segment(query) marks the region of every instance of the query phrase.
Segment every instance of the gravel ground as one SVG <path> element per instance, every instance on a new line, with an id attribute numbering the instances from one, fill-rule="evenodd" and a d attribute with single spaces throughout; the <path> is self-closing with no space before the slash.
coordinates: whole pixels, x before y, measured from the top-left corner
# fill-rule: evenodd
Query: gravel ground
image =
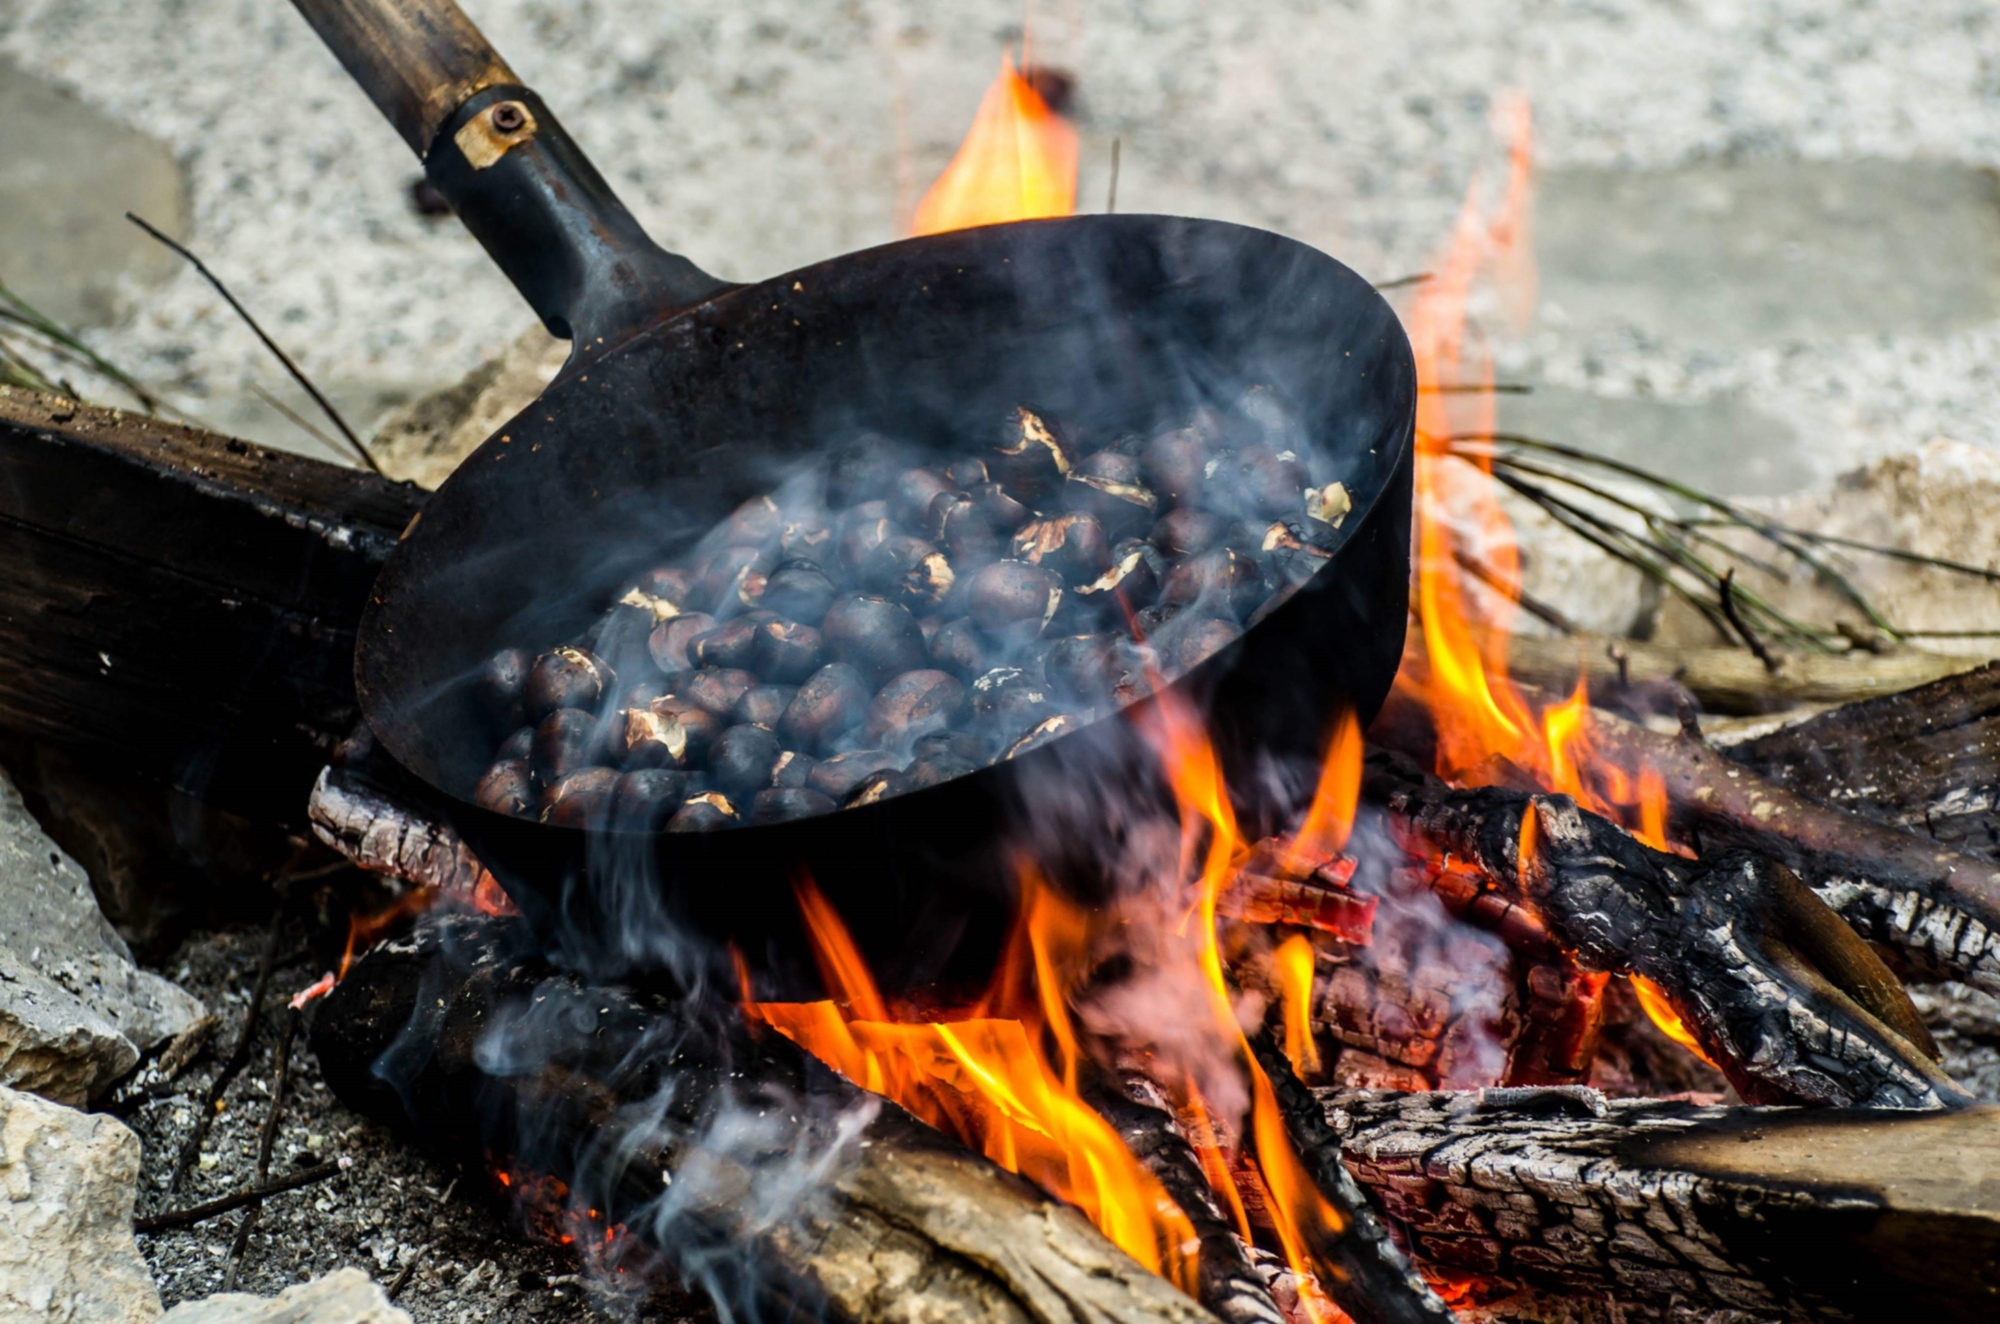
<path id="1" fill-rule="evenodd" d="M 1566 172 L 1887 160 L 1974 168 L 2000 166 L 2000 16 L 1986 0 L 1380 0 L 1228 6 L 1193 0 L 1039 0 L 1033 24 L 1036 56 L 1078 75 L 1085 209 L 1103 197 L 1112 139 L 1124 140 L 1120 206 L 1240 220 L 1296 235 L 1373 274 L 1419 268 L 1447 229 L 1474 167 L 1492 156 L 1491 97 L 1520 88 L 1535 105 L 1538 159 L 1553 181 Z M 724 277 L 756 277 L 895 236 L 915 197 L 948 157 L 1003 46 L 1021 31 L 1023 0 L 642 2 L 638 0 L 466 0 L 466 7 L 562 115 L 653 232 Z M 190 176 L 192 237 L 332 389 L 369 410 L 452 380 L 527 325 L 526 310 L 457 225 L 420 220 L 405 200 L 413 161 L 290 8 L 257 0 L 17 0 L 0 9 L 0 58 L 11 58 L 168 144 Z M 1504 354 L 1505 370 L 1598 397 L 1693 404 L 1750 397 L 1768 422 L 1740 439 L 1754 451 L 1766 432 L 1807 439 L 1784 480 L 1798 485 L 1940 432 L 2000 444 L 2000 312 L 1982 321 L 1876 333 L 1809 325 L 1784 327 L 1756 344 L 1717 346 L 1636 318 L 1583 328 L 1548 316 Z M 287 390 L 198 279 L 184 273 L 134 295 L 130 314 L 96 334 L 102 346 L 198 412 L 287 436 L 237 411 L 252 380 Z"/>
<path id="2" fill-rule="evenodd" d="M 472 1321 L 708 1321 L 715 1318 L 704 1303 L 671 1293 L 639 1301 L 603 1296 L 569 1252 L 511 1234 L 504 1215 L 455 1188 L 452 1174 L 426 1164 L 414 1150 L 338 1102 L 326 1087 L 302 1034 L 294 1052 L 279 1136 L 273 1152 L 273 1178 L 334 1159 L 351 1159 L 352 1167 L 327 1181 L 269 1199 L 248 1243 L 234 1289 L 266 1295 L 349 1264 L 363 1268 L 386 1286 L 415 1260 L 416 1266 L 396 1299 L 421 1324 L 468 1324 Z M 287 999 L 319 975 L 302 926 L 294 924 L 281 937 L 280 956 L 249 1064 L 231 1086 L 203 1148 L 201 1162 L 179 1194 L 166 1189 L 175 1161 L 212 1081 L 240 1029 L 267 934 L 260 926 L 239 927 L 193 936 L 158 969 L 201 997 L 222 1021 L 206 1055 L 174 1083 L 174 1092 L 122 1112 L 145 1145 L 137 1212 L 142 1217 L 215 1199 L 254 1185 L 256 1153 L 266 1117 Z M 139 1237 L 166 1306 L 223 1290 L 230 1251 L 244 1214 L 235 1211 L 188 1227 Z"/>

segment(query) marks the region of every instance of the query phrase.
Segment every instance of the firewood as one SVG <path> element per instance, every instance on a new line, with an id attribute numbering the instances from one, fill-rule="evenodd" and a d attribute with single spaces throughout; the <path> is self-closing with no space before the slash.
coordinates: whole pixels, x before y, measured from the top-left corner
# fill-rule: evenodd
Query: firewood
<path id="1" fill-rule="evenodd" d="M 1640 975 L 1661 987 L 1694 1037 L 1747 1100 L 1934 1109 L 1971 1100 L 1937 1065 L 1935 1047 L 1900 985 L 1872 950 L 1782 864 L 1744 851 L 1712 852 L 1695 861 L 1648 848 L 1614 824 L 1582 810 L 1566 795 L 1536 795 L 1495 786 L 1458 791 L 1379 751 L 1366 760 L 1364 796 L 1385 807 L 1410 852 L 1456 883 L 1470 867 L 1480 891 L 1532 910 L 1561 947 L 1586 971 Z"/>
<path id="2" fill-rule="evenodd" d="M 768 1309 L 854 1321 L 1004 1320 L 1033 1324 L 1199 1323 L 1213 1317 L 1109 1243 L 1082 1215 L 838 1077 L 775 1033 L 752 1037 L 735 1009 L 634 986 L 594 986 L 536 956 L 534 937 L 519 921 L 456 917 L 426 920 L 410 937 L 375 947 L 319 1006 L 312 1041 L 330 1085 L 350 1106 L 415 1135 L 427 1152 L 458 1163 L 493 1189 L 497 1169 L 519 1188 L 561 1182 L 570 1195 L 559 1215 L 588 1220 L 594 1242 L 649 1250 L 712 1287 L 756 1297 Z M 398 1044 L 421 1045 L 406 1061 Z"/>
<path id="3" fill-rule="evenodd" d="M 1608 1294 L 1638 1318 L 1652 1316 L 1770 1321 L 1832 1318 L 1990 1320 L 1993 1252 L 2000 1224 L 1989 1202 L 1965 1196 L 2000 1182 L 2000 1113 L 1987 1109 L 1924 1115 L 1704 1107 L 1675 1102 L 1609 1101 L 1589 1090 L 1416 1094 L 1322 1090 L 1314 1100 L 1326 1143 L 1378 1203 L 1422 1264 L 1437 1271 L 1478 1274 L 1480 1292 L 1491 1300 L 1524 1285 L 1569 1301 Z"/>

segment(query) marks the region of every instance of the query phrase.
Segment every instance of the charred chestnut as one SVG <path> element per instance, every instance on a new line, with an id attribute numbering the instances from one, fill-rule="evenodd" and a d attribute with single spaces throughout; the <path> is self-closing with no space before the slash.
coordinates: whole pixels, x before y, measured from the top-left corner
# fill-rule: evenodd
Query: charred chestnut
<path id="1" fill-rule="evenodd" d="M 758 793 L 751 802 L 751 822 L 758 824 L 780 823 L 831 812 L 838 807 L 835 802 L 817 791 L 804 787 L 768 788 Z"/>
<path id="2" fill-rule="evenodd" d="M 736 801 L 745 801 L 770 785 L 774 767 L 783 750 L 777 735 L 765 727 L 745 724 L 730 727 L 723 732 L 714 745 L 708 760 L 711 777 L 715 786 Z"/>
<path id="3" fill-rule="evenodd" d="M 916 760 L 903 772 L 912 789 L 922 789 L 978 771 L 980 763 L 945 753 L 940 753 Z"/>
<path id="4" fill-rule="evenodd" d="M 757 675 L 746 670 L 733 668 L 698 669 L 675 684 L 676 695 L 719 717 L 729 716 L 746 691 L 758 683 Z"/>
<path id="5" fill-rule="evenodd" d="M 912 757 L 922 760 L 952 759 L 977 764 L 985 757 L 986 751 L 982 742 L 976 737 L 963 731 L 947 730 L 928 733 L 917 738 L 912 747 Z"/>
<path id="6" fill-rule="evenodd" d="M 1103 701 L 1111 697 L 1119 681 L 1137 666 L 1138 659 L 1128 642 L 1119 636 L 1106 633 L 1072 636 L 1055 640 L 1043 660 L 1044 674 L 1055 693 L 1065 698 L 1089 704 Z"/>
<path id="7" fill-rule="evenodd" d="M 573 647 L 561 647 L 538 657 L 530 669 L 523 690 L 528 717 L 537 721 L 560 709 L 573 708 L 594 711 L 616 684 L 616 675 L 606 663 L 586 650 Z"/>
<path id="8" fill-rule="evenodd" d="M 975 457 L 967 457 L 953 461 L 943 472 L 953 487 L 963 492 L 968 492 L 975 487 L 990 481 L 988 468 L 983 461 Z"/>
<path id="9" fill-rule="evenodd" d="M 820 628 L 824 647 L 830 657 L 855 667 L 870 684 L 879 684 L 902 672 L 921 667 L 926 655 L 922 633 L 913 615 L 905 607 L 878 596 L 852 596 L 838 600 L 828 612 Z"/>
<path id="10" fill-rule="evenodd" d="M 943 600 L 955 583 L 955 574 L 949 559 L 932 544 L 922 539 L 899 534 L 886 539 L 875 548 L 862 568 L 863 583 L 914 611 L 924 610 Z"/>
<path id="11" fill-rule="evenodd" d="M 754 613 L 732 619 L 690 641 L 687 648 L 688 659 L 701 669 L 745 669 L 752 665 L 759 641 L 761 627 L 773 617 Z"/>
<path id="12" fill-rule="evenodd" d="M 836 530 L 824 518 L 814 515 L 788 521 L 781 531 L 779 541 L 780 569 L 785 561 L 801 560 L 822 564 L 836 550 Z"/>
<path id="13" fill-rule="evenodd" d="M 520 726 L 526 718 L 525 690 L 529 674 L 535 659 L 527 650 L 517 648 L 500 650 L 481 665 L 474 682 L 477 701 L 495 730 L 510 730 Z"/>
<path id="14" fill-rule="evenodd" d="M 863 574 L 873 553 L 884 541 L 901 533 L 899 526 L 886 515 L 863 517 L 862 510 L 882 507 L 887 503 L 871 502 L 850 512 L 843 525 L 838 547 L 839 562 L 852 574 Z"/>
<path id="15" fill-rule="evenodd" d="M 762 625 L 752 668 L 771 681 L 788 685 L 799 684 L 822 664 L 823 645 L 820 631 L 811 626 L 778 619 Z"/>
<path id="16" fill-rule="evenodd" d="M 1072 714 L 1060 713 L 1042 719 L 1005 750 L 1002 756 L 1003 760 L 1011 760 L 1049 743 L 1079 728 L 1082 724 L 1081 720 Z"/>
<path id="17" fill-rule="evenodd" d="M 812 771 L 807 780 L 808 786 L 837 802 L 843 802 L 867 778 L 880 772 L 900 768 L 904 761 L 893 752 L 885 750 L 854 750 L 820 762 Z"/>
<path id="18" fill-rule="evenodd" d="M 1179 605 L 1197 605 L 1212 613 L 1239 616 L 1254 607 L 1263 594 L 1262 575 L 1254 562 L 1229 548 L 1218 547 L 1181 561 L 1168 574 L 1162 588 L 1162 601 Z"/>
<path id="19" fill-rule="evenodd" d="M 781 563 L 766 580 L 759 605 L 780 617 L 809 626 L 817 626 L 838 594 L 836 586 L 818 563 L 810 560 L 794 559 Z"/>
<path id="20" fill-rule="evenodd" d="M 1066 508 L 1091 515 L 1098 520 L 1107 534 L 1114 539 L 1145 532 L 1154 522 L 1159 504 L 1156 494 L 1142 484 L 1078 472 L 1070 475 L 1063 489 L 1063 502 Z"/>
<path id="21" fill-rule="evenodd" d="M 524 726 L 517 729 L 503 741 L 496 752 L 496 761 L 504 761 L 512 759 L 526 759 L 530 755 L 536 727 Z"/>
<path id="22" fill-rule="evenodd" d="M 875 696 L 863 725 L 862 738 L 871 745 L 887 748 L 907 748 L 920 736 L 949 727 L 963 712 L 966 702 L 965 687 L 953 676 L 938 670 L 914 670 L 892 680 Z"/>
<path id="23" fill-rule="evenodd" d="M 670 676 L 693 669 L 694 664 L 688 655 L 688 647 L 692 641 L 716 627 L 717 619 L 707 612 L 690 612 L 660 624 L 655 628 L 648 640 L 649 651 L 656 668 Z"/>
<path id="24" fill-rule="evenodd" d="M 1000 424 L 993 450 L 987 458 L 987 468 L 1006 488 L 1031 500 L 1056 489 L 1072 469 L 1075 450 L 1064 427 L 1045 411 L 1022 405 L 1007 411 Z"/>
<path id="25" fill-rule="evenodd" d="M 638 591 L 652 598 L 660 599 L 677 608 L 685 608 L 691 595 L 694 576 L 691 570 L 677 566 L 662 566 L 651 570 L 640 576 L 635 586 Z"/>
<path id="26" fill-rule="evenodd" d="M 969 617 L 961 617 L 942 624 L 929 642 L 930 658 L 936 666 L 963 679 L 979 674 L 990 667 L 989 646 Z"/>
<path id="27" fill-rule="evenodd" d="M 762 547 L 776 542 L 783 530 L 785 522 L 783 513 L 777 502 L 768 494 L 745 501 L 703 540 L 711 545 L 728 546 Z"/>
<path id="28" fill-rule="evenodd" d="M 724 725 L 722 718 L 683 696 L 671 695 L 655 701 L 650 710 L 658 716 L 673 718 L 683 730 L 686 744 L 685 762 L 692 764 L 705 758 L 716 737 L 720 735 Z"/>
<path id="29" fill-rule="evenodd" d="M 1021 528 L 1011 541 L 1010 554 L 1013 559 L 1042 566 L 1058 575 L 1065 585 L 1087 583 L 1100 575 L 1111 565 L 1111 545 L 1102 525 L 1092 515 L 1073 513 L 1033 521 Z"/>
<path id="30" fill-rule="evenodd" d="M 1000 483 L 989 483 L 981 486 L 970 493 L 980 513 L 994 530 L 1002 533 L 1011 532 L 1032 519 L 1035 512 L 1012 495 Z"/>
<path id="31" fill-rule="evenodd" d="M 547 715 L 536 728 L 530 755 L 531 766 L 537 780 L 546 786 L 588 765 L 597 751 L 598 721 L 592 713 L 577 708 L 561 708 Z"/>
<path id="32" fill-rule="evenodd" d="M 907 527 L 920 527 L 935 498 L 955 490 L 954 484 L 936 471 L 924 468 L 911 468 L 898 475 L 889 497 L 891 516 Z"/>
<path id="33" fill-rule="evenodd" d="M 864 720 L 871 694 L 859 670 L 845 663 L 835 663 L 822 667 L 803 683 L 779 723 L 779 731 L 788 746 L 809 751 L 824 750 Z"/>
<path id="34" fill-rule="evenodd" d="M 608 768 L 597 767 L 578 770 L 559 779 L 543 794 L 540 813 L 541 821 L 552 826 L 586 830 L 597 830 L 608 826 L 612 812 L 614 794 L 620 775 Z"/>
<path id="35" fill-rule="evenodd" d="M 707 791 L 690 796 L 676 813 L 665 824 L 664 831 L 672 833 L 713 831 L 736 825 L 741 820 L 738 810 L 725 794 L 714 791 Z"/>
<path id="36" fill-rule="evenodd" d="M 864 431 L 838 449 L 829 466 L 827 480 L 827 498 L 834 507 L 847 507 L 876 498 L 887 491 L 906 462 L 898 459 L 901 447 L 879 433 Z"/>
<path id="37" fill-rule="evenodd" d="M 1233 642 L 1242 632 L 1234 622 L 1208 615 L 1184 615 L 1178 618 L 1153 641 L 1170 676 L 1177 677 L 1194 668 Z"/>
<path id="38" fill-rule="evenodd" d="M 975 679 L 970 686 L 970 701 L 976 715 L 997 732 L 1014 732 L 1040 719 L 1047 714 L 1051 706 L 1046 685 L 1020 668 L 1000 667 L 991 670 Z"/>
<path id="39" fill-rule="evenodd" d="M 691 779 L 687 773 L 678 770 L 650 769 L 627 773 L 619 778 L 613 794 L 611 826 L 624 831 L 658 831 L 680 808 L 689 794 Z"/>
<path id="40" fill-rule="evenodd" d="M 523 758 L 510 758 L 494 763 L 482 776 L 474 789 L 473 800 L 476 805 L 491 812 L 517 817 L 533 816 L 537 801 L 528 761 Z"/>
<path id="41" fill-rule="evenodd" d="M 1152 544 L 1168 557 L 1180 557 L 1202 553 L 1222 543 L 1228 533 L 1228 523 L 1213 513 L 1193 507 L 1178 506 L 1164 514 L 1153 526 L 1149 536 Z"/>
<path id="42" fill-rule="evenodd" d="M 656 711 L 650 706 L 642 708 L 627 708 L 614 715 L 607 723 L 611 730 L 612 753 L 623 766 L 634 769 L 677 768 L 683 765 L 689 755 L 689 735 L 675 713 Z"/>
<path id="43" fill-rule="evenodd" d="M 862 780 L 850 793 L 843 802 L 843 807 L 850 808 L 864 807 L 906 792 L 913 789 L 905 773 L 892 769 L 885 769 L 873 773 Z"/>
<path id="44" fill-rule="evenodd" d="M 806 786 L 813 771 L 818 765 L 818 761 L 806 754 L 793 750 L 784 750 L 772 767 L 771 786 L 778 788 L 794 788 Z"/>
<path id="45" fill-rule="evenodd" d="M 719 617 L 731 615 L 758 602 L 767 583 L 767 576 L 775 566 L 775 556 L 759 546 L 724 547 L 704 559 L 698 571 L 693 591 L 695 605 Z"/>
<path id="46" fill-rule="evenodd" d="M 1206 467 L 1213 456 L 1210 446 L 1195 428 L 1183 428 L 1157 434 L 1143 447 L 1139 459 L 1140 482 L 1166 500 L 1185 505 L 1198 499 L 1205 481 Z"/>
<path id="47" fill-rule="evenodd" d="M 930 539 L 944 550 L 956 567 L 974 568 L 998 557 L 1001 539 L 977 500 L 961 492 L 949 492 L 938 497 L 927 514 L 924 527 Z"/>
<path id="48" fill-rule="evenodd" d="M 797 692 L 796 686 L 761 684 L 746 690 L 735 706 L 732 714 L 736 721 L 775 730 Z"/>
<path id="49" fill-rule="evenodd" d="M 1051 571 L 1022 561 L 1009 559 L 996 562 L 980 570 L 969 580 L 964 601 L 971 619 L 989 635 L 1006 641 L 1036 637 L 1054 614 L 1064 595 L 1060 579 Z"/>

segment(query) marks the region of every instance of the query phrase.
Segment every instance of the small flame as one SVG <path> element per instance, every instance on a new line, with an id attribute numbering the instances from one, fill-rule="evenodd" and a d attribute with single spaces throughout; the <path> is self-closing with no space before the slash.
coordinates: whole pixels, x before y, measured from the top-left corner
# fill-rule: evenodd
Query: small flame
<path id="1" fill-rule="evenodd" d="M 1671 1039 L 1711 1066 L 1717 1065 L 1704 1051 L 1659 986 L 1646 978 L 1633 974 L 1628 977 L 1642 1009 L 1657 1027 Z"/>
<path id="2" fill-rule="evenodd" d="M 1311 996 L 1317 959 L 1311 942 L 1304 934 L 1295 934 L 1279 946 L 1273 954 L 1273 962 L 1278 977 L 1283 1005 L 1284 1041 L 1285 1053 L 1296 1073 L 1305 1076 L 1318 1072 L 1320 1061 L 1311 1019 Z"/>
<path id="3" fill-rule="evenodd" d="M 927 235 L 988 224 L 1072 214 L 1075 210 L 1078 146 L 1075 128 L 1049 106 L 1032 84 L 1017 71 L 1011 54 L 1006 54 L 957 153 L 917 205 L 912 227 L 913 235 Z"/>

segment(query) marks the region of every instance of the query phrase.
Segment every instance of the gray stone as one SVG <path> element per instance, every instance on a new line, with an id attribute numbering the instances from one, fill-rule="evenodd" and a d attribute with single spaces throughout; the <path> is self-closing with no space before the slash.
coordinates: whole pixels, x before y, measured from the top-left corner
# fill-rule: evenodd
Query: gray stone
<path id="1" fill-rule="evenodd" d="M 140 1053 L 186 1030 L 205 1014 L 201 1003 L 169 981 L 137 968 L 126 945 L 100 911 L 85 872 L 50 840 L 28 812 L 12 782 L 0 772 L 0 1081 L 64 1103 L 81 1104 L 136 1063 Z"/>
<path id="2" fill-rule="evenodd" d="M 189 216 L 185 181 L 170 149 L 11 63 L 0 61 L 0 280 L 41 311 L 70 327 L 110 324 L 130 307 L 122 287 L 127 280 L 155 282 L 175 273 L 179 260 L 124 219 L 130 209 L 173 234 L 184 234 Z"/>
<path id="3" fill-rule="evenodd" d="M 2000 317 L 2000 178 L 1987 170 L 1935 162 L 1863 160 L 1708 162 L 1665 171 L 1556 169 L 1541 177 L 1536 206 L 1536 256 L 1542 279 L 1541 317 L 1579 331 L 1602 325 L 1627 326 L 1678 343 L 1726 347 L 1857 334 L 1948 332 Z"/>
<path id="4" fill-rule="evenodd" d="M 391 1303 L 382 1289 L 359 1268 L 347 1267 L 307 1283 L 285 1289 L 272 1299 L 245 1293 L 226 1293 L 180 1304 L 164 1316 L 161 1324 L 411 1324 L 411 1315 Z"/>
<path id="5" fill-rule="evenodd" d="M 25 1324 L 138 1324 L 160 1316 L 161 1302 L 131 1229 L 141 1157 L 140 1141 L 124 1124 L 108 1116 L 87 1114 L 0 1085 L 0 1318 Z"/>

